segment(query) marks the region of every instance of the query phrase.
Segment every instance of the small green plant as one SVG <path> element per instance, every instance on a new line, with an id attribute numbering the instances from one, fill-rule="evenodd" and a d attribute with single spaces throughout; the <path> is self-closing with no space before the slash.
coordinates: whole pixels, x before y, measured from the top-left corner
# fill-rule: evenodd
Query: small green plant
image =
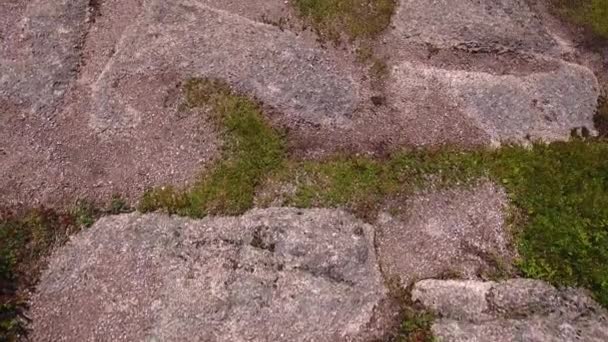
<path id="1" fill-rule="evenodd" d="M 426 311 L 409 307 L 405 307 L 402 312 L 403 317 L 402 322 L 399 328 L 398 334 L 394 340 L 396 342 L 434 342 L 436 340 L 432 333 L 431 328 L 432 324 L 435 319 L 434 315 Z"/>
<path id="2" fill-rule="evenodd" d="M 119 195 L 116 194 L 112 196 L 109 207 L 106 211 L 107 214 L 115 215 L 119 214 L 126 213 L 133 211 L 133 210 L 128 204 L 124 198 L 123 198 Z"/>
<path id="3" fill-rule="evenodd" d="M 93 203 L 88 201 L 80 200 L 75 203 L 77 204 L 71 209 L 71 214 L 74 218 L 77 226 L 87 228 L 93 225 L 97 218 L 99 214 L 99 212 Z"/>
<path id="4" fill-rule="evenodd" d="M 394 278 L 389 278 L 386 283 L 392 301 L 398 305 L 399 309 L 399 325 L 396 331 L 387 336 L 382 340 L 392 342 L 432 342 L 436 341 L 431 330 L 432 325 L 435 319 L 435 315 L 431 312 L 423 309 L 418 303 L 414 303 L 411 298 L 411 288 L 406 289 L 401 286 L 398 279 Z"/>
<path id="5" fill-rule="evenodd" d="M 234 94 L 228 85 L 218 80 L 200 79 L 193 79 L 185 83 L 186 105 L 191 108 L 207 108 L 214 114 L 218 123 L 225 132 L 225 144 L 222 158 L 208 174 L 201 177 L 194 186 L 186 191 L 179 191 L 171 187 L 158 188 L 147 192 L 140 202 L 139 209 L 144 212 L 162 209 L 170 213 L 175 213 L 195 217 L 200 217 L 210 214 L 220 214 L 234 215 L 242 213 L 253 206 L 255 189 L 266 174 L 280 166 L 284 158 L 284 150 L 282 138 L 264 119 L 260 106 L 248 98 Z"/>
<path id="6" fill-rule="evenodd" d="M 608 39 L 608 1 L 604 0 L 552 0 L 553 5 L 555 12 L 577 24 L 585 27 L 592 31 L 597 36 L 604 39 Z"/>
<path id="7" fill-rule="evenodd" d="M 313 26 L 320 36 L 331 41 L 338 42 L 343 35 L 351 39 L 368 38 L 374 38 L 386 29 L 390 23 L 396 4 L 396 0 L 294 0 L 294 2 L 299 14 L 307 20 Z"/>
<path id="8" fill-rule="evenodd" d="M 19 337 L 24 336 L 26 332 L 24 323 L 22 319 L 20 319 L 21 311 L 22 311 L 18 306 L 11 303 L 0 303 L 0 341 L 18 341 Z"/>

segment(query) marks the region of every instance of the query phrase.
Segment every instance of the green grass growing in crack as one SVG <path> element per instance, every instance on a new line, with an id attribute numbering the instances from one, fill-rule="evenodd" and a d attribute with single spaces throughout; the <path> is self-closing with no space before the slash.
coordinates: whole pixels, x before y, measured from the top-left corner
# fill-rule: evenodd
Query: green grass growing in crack
<path id="1" fill-rule="evenodd" d="M 608 1 L 604 0 L 552 0 L 555 11 L 562 16 L 572 21 L 577 24 L 588 28 L 596 35 L 601 38 L 608 39 Z"/>
<path id="2" fill-rule="evenodd" d="M 411 298 L 411 287 L 406 289 L 400 287 L 398 279 L 393 278 L 387 280 L 386 284 L 389 290 L 389 294 L 393 302 L 397 304 L 399 308 L 398 317 L 400 322 L 398 327 L 389 335 L 385 337 L 381 340 L 391 342 L 433 342 L 437 341 L 433 335 L 431 329 L 432 324 L 435 319 L 435 315 L 431 312 L 423 309 L 419 304 L 413 302 Z"/>
<path id="3" fill-rule="evenodd" d="M 186 105 L 191 108 L 209 108 L 225 132 L 225 144 L 222 158 L 212 171 L 204 176 L 191 188 L 183 191 L 168 187 L 154 189 L 145 193 L 138 208 L 143 212 L 159 210 L 194 217 L 199 217 L 217 213 L 232 215 L 240 214 L 253 206 L 255 188 L 266 174 L 281 165 L 284 157 L 283 142 L 279 133 L 267 124 L 262 114 L 260 106 L 250 99 L 233 93 L 226 84 L 218 80 L 200 79 L 192 79 L 185 83 Z"/>
<path id="4" fill-rule="evenodd" d="M 396 0 L 293 0 L 296 7 L 300 15 L 312 25 L 321 37 L 336 42 L 344 35 L 351 39 L 368 38 L 373 38 L 378 35 L 388 27 L 396 5 Z"/>
<path id="5" fill-rule="evenodd" d="M 365 158 L 339 158 L 318 162 L 308 161 L 287 163 L 286 168 L 274 174 L 268 184 L 289 183 L 295 190 L 287 195 L 286 204 L 302 207 L 347 207 L 364 218 L 373 218 L 385 198 L 401 198 L 431 185 L 438 187 L 471 183 L 485 176 L 506 187 L 514 207 L 513 223 L 517 232 L 516 240 L 521 257 L 518 265 L 523 275 L 546 280 L 554 284 L 582 286 L 592 290 L 599 302 L 608 307 L 608 240 L 608 142 L 575 140 L 568 143 L 538 144 L 530 149 L 522 147 L 504 147 L 495 151 L 416 153 L 398 154 L 386 160 L 376 160 Z"/>

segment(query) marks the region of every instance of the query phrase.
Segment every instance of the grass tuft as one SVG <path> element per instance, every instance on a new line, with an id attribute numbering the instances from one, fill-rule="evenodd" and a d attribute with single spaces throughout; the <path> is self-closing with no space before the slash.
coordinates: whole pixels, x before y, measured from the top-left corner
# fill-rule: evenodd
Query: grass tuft
<path id="1" fill-rule="evenodd" d="M 294 0 L 297 9 L 300 15 L 304 17 L 315 29 L 320 36 L 331 41 L 337 42 L 344 36 L 353 39 L 365 39 L 374 38 L 385 30 L 389 25 L 396 6 L 396 0 Z"/>
<path id="2" fill-rule="evenodd" d="M 236 215 L 242 213 L 253 206 L 255 189 L 265 175 L 280 165 L 285 157 L 282 137 L 264 120 L 260 106 L 246 97 L 234 94 L 228 85 L 218 80 L 200 79 L 192 79 L 185 84 L 186 106 L 193 108 L 209 108 L 225 132 L 225 144 L 222 158 L 210 173 L 200 178 L 192 188 L 182 191 L 169 187 L 158 188 L 145 192 L 138 209 L 143 212 L 163 210 L 169 213 L 197 217 L 214 214 Z"/>
<path id="3" fill-rule="evenodd" d="M 586 27 L 597 36 L 604 39 L 608 39 L 608 1 L 604 0 L 552 0 L 555 11 L 560 15 L 579 25 Z"/>

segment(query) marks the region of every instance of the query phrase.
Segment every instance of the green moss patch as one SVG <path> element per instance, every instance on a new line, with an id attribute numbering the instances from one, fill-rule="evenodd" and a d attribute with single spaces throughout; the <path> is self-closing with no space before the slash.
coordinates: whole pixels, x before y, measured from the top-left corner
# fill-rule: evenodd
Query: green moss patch
<path id="1" fill-rule="evenodd" d="M 167 212 L 194 217 L 200 217 L 210 214 L 223 214 L 234 215 L 242 213 L 253 206 L 254 194 L 255 189 L 266 174 L 279 166 L 283 160 L 284 154 L 283 142 L 279 133 L 268 125 L 263 117 L 261 109 L 255 102 L 245 97 L 233 93 L 229 87 L 221 81 L 204 79 L 192 79 L 185 84 L 186 106 L 193 108 L 205 108 L 211 111 L 224 131 L 225 143 L 222 159 L 212 170 L 198 180 L 194 186 L 184 191 L 168 187 L 153 189 L 145 193 L 139 205 L 139 211 L 146 212 L 162 209 Z"/>
<path id="2" fill-rule="evenodd" d="M 556 12 L 560 15 L 579 25 L 583 26 L 591 30 L 596 35 L 601 38 L 608 39 L 608 1 L 604 0 L 553 0 L 553 5 Z"/>
<path id="3" fill-rule="evenodd" d="M 299 14 L 313 26 L 320 36 L 334 42 L 339 41 L 343 35 L 351 39 L 368 38 L 372 38 L 378 35 L 388 27 L 395 9 L 396 4 L 396 0 L 294 0 L 294 2 Z"/>
<path id="4" fill-rule="evenodd" d="M 558 143 L 546 146 L 540 145 L 531 150 L 516 148 L 508 148 L 501 151 L 491 165 L 491 170 L 496 180 L 502 182 L 511 195 L 513 202 L 522 215 L 516 223 L 519 227 L 518 248 L 522 258 L 519 265 L 525 276 L 543 279 L 558 285 L 574 285 L 586 287 L 593 291 L 598 301 L 604 305 L 608 306 L 608 256 L 608 160 L 606 156 L 608 152 L 608 144 L 604 142 L 589 142 L 576 141 L 571 143 Z"/>

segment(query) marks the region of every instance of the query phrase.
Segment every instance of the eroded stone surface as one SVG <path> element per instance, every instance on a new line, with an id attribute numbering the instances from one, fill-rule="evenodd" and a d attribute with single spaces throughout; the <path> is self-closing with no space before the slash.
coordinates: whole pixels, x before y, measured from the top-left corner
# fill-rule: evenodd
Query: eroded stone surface
<path id="1" fill-rule="evenodd" d="M 496 266 L 507 267 L 513 257 L 510 246 L 509 235 L 505 227 L 504 209 L 507 202 L 504 192 L 491 183 L 487 182 L 468 188 L 456 188 L 419 194 L 407 200 L 403 206 L 392 210 L 395 214 L 382 213 L 377 223 L 378 231 L 378 249 L 383 270 L 388 277 L 398 277 L 403 287 L 407 287 L 416 280 L 442 276 L 456 276 L 468 278 L 475 278 L 482 273 L 489 272 Z"/>
<path id="2" fill-rule="evenodd" d="M 0 120 L 4 121 L 19 114 L 18 108 L 29 114 L 39 116 L 52 114 L 68 89 L 79 65 L 79 47 L 86 32 L 89 0 L 31 1 L 27 3 L 12 1 L 4 1 L 0 8 L 4 13 L 0 17 L 4 22 L 0 28 Z"/>
<path id="3" fill-rule="evenodd" d="M 442 341 L 539 341 L 604 341 L 608 339 L 608 313 L 581 290 L 571 289 L 559 290 L 541 281 L 526 279 L 513 279 L 501 282 L 462 281 L 429 279 L 416 283 L 412 292 L 412 299 L 419 302 L 428 309 L 435 312 L 439 318 L 432 326 L 433 333 Z"/>
<path id="4" fill-rule="evenodd" d="M 528 140 L 566 140 L 570 137 L 572 128 L 584 127 L 594 134 L 593 121 L 599 94 L 599 86 L 595 77 L 590 70 L 578 65 L 558 61 L 555 70 L 538 72 L 527 75 L 495 75 L 484 72 L 473 72 L 462 70 L 449 70 L 407 62 L 403 62 L 393 69 L 392 80 L 389 90 L 405 121 L 421 122 L 422 113 L 428 112 L 429 117 L 435 117 L 438 124 L 427 128 L 430 135 L 435 130 L 442 130 L 443 117 L 459 117 L 470 122 L 486 136 L 491 144 L 497 145 L 503 142 L 524 142 Z M 441 103 L 441 105 L 429 106 L 429 103 Z"/>
<path id="5" fill-rule="evenodd" d="M 373 318 L 373 311 L 377 304 L 386 297 L 386 291 L 376 262 L 372 227 L 339 210 L 301 210 L 279 209 L 255 210 L 240 217 L 228 218 L 208 218 L 198 221 L 160 215 L 131 214 L 103 218 L 90 229 L 78 235 L 65 247 L 56 252 L 42 278 L 32 304 L 33 340 L 80 341 L 100 339 L 118 341 L 160 340 L 165 341 L 333 341 L 359 338 Z"/>
<path id="6" fill-rule="evenodd" d="M 546 52 L 557 45 L 554 39 L 549 35 L 538 17 L 531 9 L 526 0 L 508 0 L 488 1 L 466 0 L 439 0 L 431 1 L 409 0 L 402 0 L 395 16 L 395 25 L 398 32 L 407 39 L 431 44 L 439 48 L 448 48 L 455 47 L 474 52 L 490 52 L 510 50 L 537 52 Z"/>

